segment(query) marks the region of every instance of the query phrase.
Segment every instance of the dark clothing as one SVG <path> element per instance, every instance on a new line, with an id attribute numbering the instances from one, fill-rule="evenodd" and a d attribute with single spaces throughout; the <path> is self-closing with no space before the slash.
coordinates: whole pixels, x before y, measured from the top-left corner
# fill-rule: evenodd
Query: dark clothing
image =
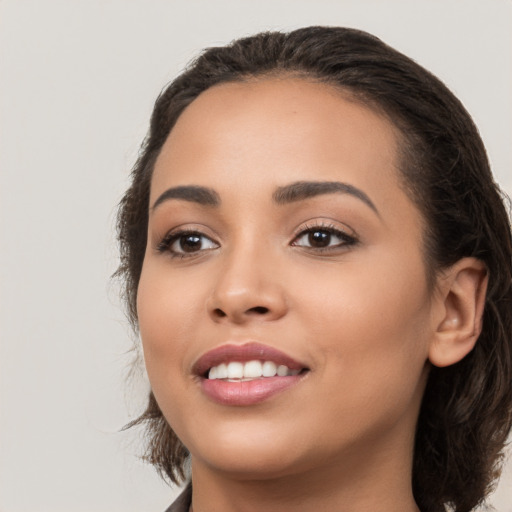
<path id="1" fill-rule="evenodd" d="M 179 496 L 173 503 L 165 512 L 188 512 L 191 504 L 192 492 L 192 487 L 190 483 L 183 491 Z"/>

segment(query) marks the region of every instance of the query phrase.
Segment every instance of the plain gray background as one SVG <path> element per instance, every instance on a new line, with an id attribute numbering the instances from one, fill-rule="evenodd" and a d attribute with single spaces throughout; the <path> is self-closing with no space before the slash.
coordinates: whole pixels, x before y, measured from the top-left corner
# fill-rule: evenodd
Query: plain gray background
<path id="1" fill-rule="evenodd" d="M 0 512 L 70 511 L 107 512 L 163 511 L 176 491 L 162 484 L 154 471 L 136 458 L 141 443 L 136 432 L 118 433 L 119 429 L 140 411 L 148 385 L 141 371 L 130 385 L 124 383 L 132 357 L 130 332 L 121 310 L 115 286 L 108 281 L 118 262 L 113 230 L 115 206 L 128 182 L 127 176 L 147 127 L 152 105 L 159 91 L 200 49 L 265 29 L 289 29 L 312 24 L 344 25 L 369 30 L 434 72 L 459 96 L 474 117 L 488 149 L 496 177 L 509 194 L 512 190 L 512 2 L 508 0 L 261 0 L 257 1 L 205 0 L 0 0 L 0 259 Z M 512 512 L 512 463 L 492 500 L 499 512 Z"/>

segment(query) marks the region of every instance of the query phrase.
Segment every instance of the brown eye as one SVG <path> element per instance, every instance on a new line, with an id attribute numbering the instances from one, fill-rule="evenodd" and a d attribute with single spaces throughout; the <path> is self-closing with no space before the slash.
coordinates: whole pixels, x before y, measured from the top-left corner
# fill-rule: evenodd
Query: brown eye
<path id="1" fill-rule="evenodd" d="M 172 250 L 177 250 L 180 252 L 184 252 L 189 253 L 201 250 L 203 242 L 201 236 L 196 234 L 187 234 L 179 237 L 171 246 Z"/>
<path id="2" fill-rule="evenodd" d="M 357 239 L 337 229 L 331 228 L 310 228 L 301 232 L 293 242 L 292 245 L 313 249 L 332 249 L 355 244 Z"/>
<path id="3" fill-rule="evenodd" d="M 218 243 L 212 240 L 203 234 L 198 232 L 186 232 L 183 231 L 169 234 L 158 246 L 158 250 L 161 252 L 168 252 L 175 256 L 179 256 L 183 257 L 199 253 L 203 251 L 214 249 L 219 247 Z"/>
<path id="4" fill-rule="evenodd" d="M 313 231 L 308 234 L 308 242 L 311 247 L 325 247 L 329 246 L 331 239 L 331 233 L 325 232 L 327 231 L 323 231 L 317 230 L 319 231 Z"/>
<path id="5" fill-rule="evenodd" d="M 196 253 L 200 251 L 212 249 L 218 247 L 218 245 L 210 239 L 204 235 L 199 233 L 183 233 L 174 235 L 173 239 L 169 245 L 169 251 L 176 254 L 185 254 Z"/>

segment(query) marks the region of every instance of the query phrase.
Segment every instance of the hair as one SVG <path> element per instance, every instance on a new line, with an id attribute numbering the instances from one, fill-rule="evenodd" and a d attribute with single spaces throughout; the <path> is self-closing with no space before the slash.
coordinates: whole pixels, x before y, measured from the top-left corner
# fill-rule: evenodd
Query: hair
<path id="1" fill-rule="evenodd" d="M 400 172 L 404 188 L 424 217 L 425 267 L 431 283 L 441 271 L 464 257 L 476 257 L 486 264 L 489 280 L 481 334 L 473 351 L 457 364 L 443 368 L 431 367 L 419 416 L 414 447 L 412 484 L 416 502 L 423 512 L 445 511 L 445 504 L 458 512 L 467 512 L 483 502 L 498 478 L 512 418 L 512 239 L 505 197 L 493 179 L 483 143 L 471 118 L 461 103 L 440 80 L 412 60 L 368 33 L 353 29 L 315 26 L 284 33 L 267 32 L 239 39 L 226 46 L 206 49 L 182 74 L 165 88 L 156 101 L 148 133 L 131 175 L 131 185 L 120 202 L 117 223 L 121 258 L 116 275 L 123 280 L 128 317 L 137 333 L 136 296 L 146 247 L 150 185 L 154 164 L 164 143 L 180 115 L 202 92 L 217 84 L 291 75 L 332 85 L 362 103 L 385 114 L 400 133 Z M 185 478 L 185 466 L 189 453 L 165 420 L 151 392 L 144 414 L 127 426 L 145 424 L 148 445 L 146 457 L 164 476 L 177 484 Z"/>

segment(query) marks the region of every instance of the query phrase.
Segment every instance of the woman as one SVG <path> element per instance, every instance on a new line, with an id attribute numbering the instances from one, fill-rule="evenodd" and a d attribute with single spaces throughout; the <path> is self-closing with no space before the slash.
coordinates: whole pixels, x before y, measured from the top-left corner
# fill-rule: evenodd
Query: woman
<path id="1" fill-rule="evenodd" d="M 458 512 L 470 511 L 482 502 L 499 473 L 499 462 L 511 423 L 512 246 L 509 220 L 476 129 L 460 102 L 429 72 L 371 35 L 353 29 L 312 27 L 287 33 L 264 33 L 206 51 L 157 99 L 148 136 L 132 175 L 132 184 L 121 202 L 118 225 L 122 259 L 118 273 L 125 279 L 129 316 L 140 333 L 152 390 L 146 412 L 133 424 L 145 422 L 149 436 L 148 459 L 172 482 L 182 481 L 189 472 L 192 484 L 169 510 L 218 511 L 287 510 L 442 511 L 448 505 Z"/>

